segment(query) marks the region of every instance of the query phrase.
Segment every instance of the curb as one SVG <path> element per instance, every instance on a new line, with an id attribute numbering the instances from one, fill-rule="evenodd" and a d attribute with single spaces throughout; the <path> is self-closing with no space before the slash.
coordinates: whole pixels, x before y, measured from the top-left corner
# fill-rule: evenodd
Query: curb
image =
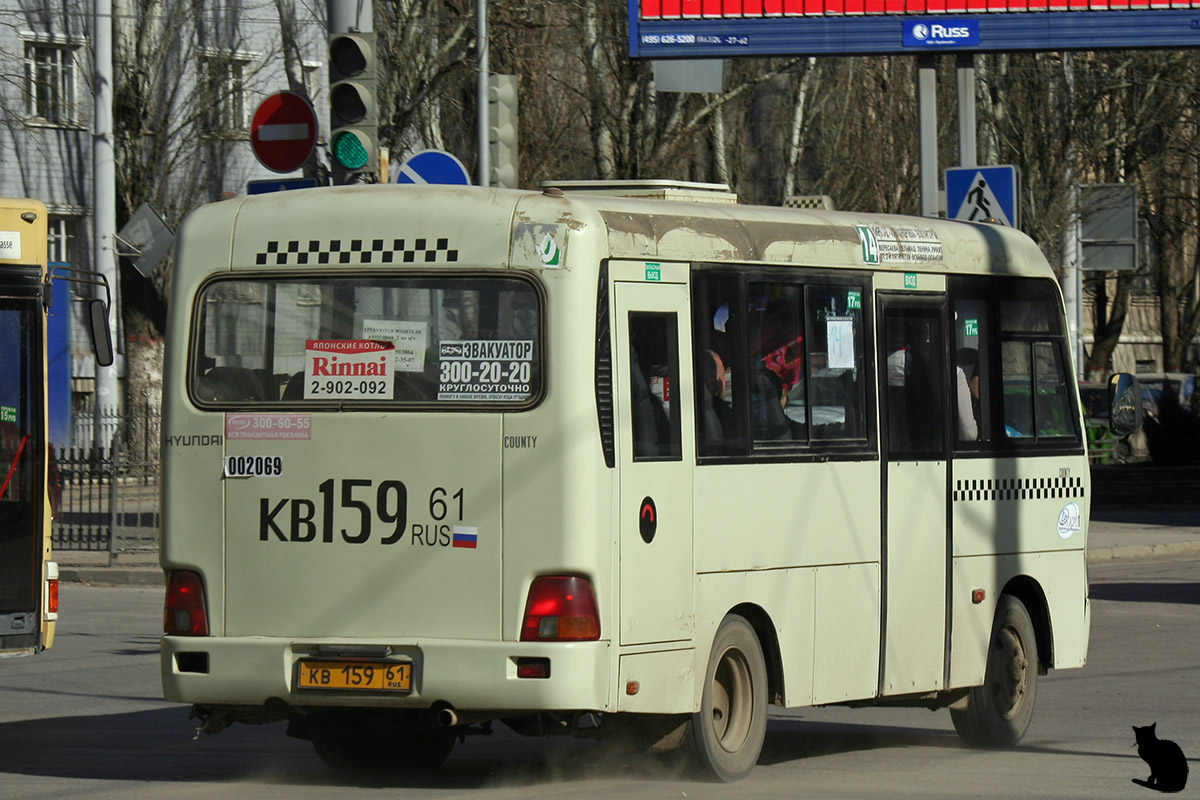
<path id="1" fill-rule="evenodd" d="M 1200 558 L 1200 542 L 1196 541 L 1183 542 L 1105 547 L 1088 550 L 1087 564 L 1107 563 L 1113 561 L 1124 561 L 1179 558 L 1179 559 Z"/>
<path id="2" fill-rule="evenodd" d="M 59 581 L 98 586 L 137 586 L 162 587 L 166 584 L 163 571 L 156 567 L 76 567 L 59 565 Z"/>

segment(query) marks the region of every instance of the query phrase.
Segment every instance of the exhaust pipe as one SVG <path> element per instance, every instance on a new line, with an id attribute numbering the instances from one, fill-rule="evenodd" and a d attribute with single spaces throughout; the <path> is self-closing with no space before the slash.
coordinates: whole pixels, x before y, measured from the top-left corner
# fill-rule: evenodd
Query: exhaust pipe
<path id="1" fill-rule="evenodd" d="M 461 727 L 483 723 L 509 714 L 505 712 L 489 711 L 459 711 L 448 703 L 440 702 L 431 707 L 433 722 L 440 728 L 452 728 Z"/>

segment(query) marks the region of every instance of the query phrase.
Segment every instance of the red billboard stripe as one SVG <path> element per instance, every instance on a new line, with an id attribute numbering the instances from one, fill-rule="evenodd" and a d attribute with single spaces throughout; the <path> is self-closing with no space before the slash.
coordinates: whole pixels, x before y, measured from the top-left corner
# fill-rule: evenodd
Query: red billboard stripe
<path id="1" fill-rule="evenodd" d="M 864 13 L 869 14 L 882 14 L 885 10 L 885 4 L 884 0 L 864 0 Z"/>
<path id="2" fill-rule="evenodd" d="M 640 14 L 642 19 L 657 19 L 661 17 L 662 9 L 661 0 L 641 0 L 641 10 Z"/>
<path id="3" fill-rule="evenodd" d="M 784 16 L 799 16 L 804 14 L 804 0 L 783 0 L 783 12 Z"/>
<path id="4" fill-rule="evenodd" d="M 1125 10 L 1129 8 L 1130 4 L 1129 0 L 1110 0 L 1109 5 L 1111 9 Z"/>
<path id="5" fill-rule="evenodd" d="M 1089 0 L 1088 7 L 1093 10 L 1108 10 L 1109 5 L 1107 0 Z"/>
<path id="6" fill-rule="evenodd" d="M 681 0 L 661 0 L 661 14 L 662 18 L 676 19 L 681 17 L 682 9 Z"/>
<path id="7" fill-rule="evenodd" d="M 783 0 L 763 0 L 764 12 L 765 16 L 781 16 L 783 12 Z"/>
<path id="8" fill-rule="evenodd" d="M 742 0 L 723 0 L 723 5 L 722 16 L 735 18 L 743 16 L 743 4 Z"/>
<path id="9" fill-rule="evenodd" d="M 742 0 L 742 15 L 748 17 L 757 17 L 763 15 L 763 0 Z"/>
<path id="10" fill-rule="evenodd" d="M 804 0 L 803 6 L 805 15 L 814 16 L 822 15 L 828 12 L 828 7 L 829 3 L 825 0 Z"/>
<path id="11" fill-rule="evenodd" d="M 701 0 L 682 0 L 682 16 L 685 18 L 699 18 L 701 14 Z"/>
<path id="12" fill-rule="evenodd" d="M 702 12 L 702 16 L 706 18 L 720 18 L 722 15 L 722 0 L 702 0 L 701 4 Z"/>
<path id="13" fill-rule="evenodd" d="M 845 13 L 845 4 L 844 0 L 825 0 L 825 6 L 824 13 L 832 15 L 841 15 Z"/>
<path id="14" fill-rule="evenodd" d="M 927 0 L 926 5 L 926 12 L 935 13 L 944 13 L 947 8 L 947 4 L 946 0 Z"/>
<path id="15" fill-rule="evenodd" d="M 865 0 L 844 0 L 844 12 L 847 14 L 863 14 L 865 11 Z"/>

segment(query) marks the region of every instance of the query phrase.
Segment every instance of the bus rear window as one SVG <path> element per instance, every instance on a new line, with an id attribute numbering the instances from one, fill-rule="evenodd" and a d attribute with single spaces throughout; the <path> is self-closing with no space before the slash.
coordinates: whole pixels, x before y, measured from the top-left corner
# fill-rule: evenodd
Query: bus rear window
<path id="1" fill-rule="evenodd" d="M 258 404 L 302 405 L 324 403 L 342 406 L 391 405 L 528 407 L 541 395 L 542 361 L 541 295 L 533 283 L 521 278 L 465 276 L 372 276 L 329 279 L 298 277 L 215 280 L 203 287 L 196 310 L 190 383 L 192 398 L 201 405 Z"/>

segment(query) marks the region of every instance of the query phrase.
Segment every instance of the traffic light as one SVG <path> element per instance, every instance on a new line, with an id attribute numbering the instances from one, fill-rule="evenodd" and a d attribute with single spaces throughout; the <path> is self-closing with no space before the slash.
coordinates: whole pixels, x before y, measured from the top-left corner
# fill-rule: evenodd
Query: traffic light
<path id="1" fill-rule="evenodd" d="M 488 80 L 488 97 L 490 165 L 489 185 L 507 188 L 518 188 L 518 112 L 517 93 L 518 79 L 516 75 L 491 74 Z"/>
<path id="2" fill-rule="evenodd" d="M 377 67 L 374 32 L 332 33 L 329 38 L 330 120 L 330 147 L 335 185 L 346 183 L 356 174 L 375 173 L 378 169 L 378 103 L 376 97 Z"/>

